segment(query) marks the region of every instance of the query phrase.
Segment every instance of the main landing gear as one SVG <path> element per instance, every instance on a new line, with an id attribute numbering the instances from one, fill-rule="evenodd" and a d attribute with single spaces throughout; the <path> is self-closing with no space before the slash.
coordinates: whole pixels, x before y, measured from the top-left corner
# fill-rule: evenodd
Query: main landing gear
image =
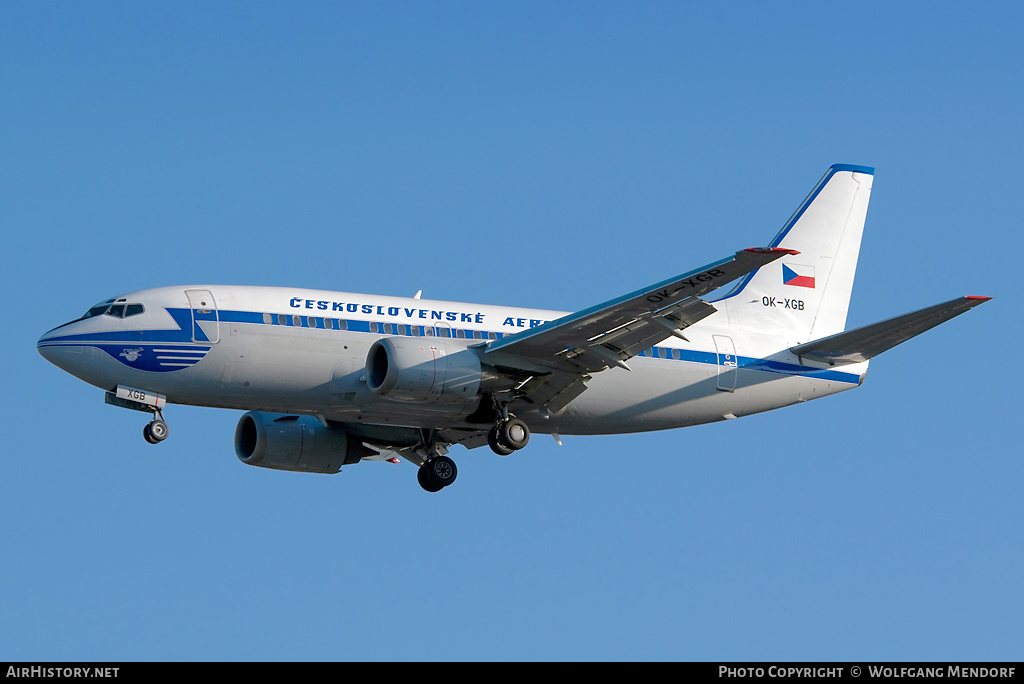
<path id="1" fill-rule="evenodd" d="M 457 476 L 457 469 L 453 460 L 446 455 L 447 449 L 445 444 L 437 440 L 435 431 L 423 429 L 421 433 L 421 442 L 412 452 L 420 463 L 417 475 L 418 482 L 425 491 L 436 492 L 454 483 Z"/>
<path id="2" fill-rule="evenodd" d="M 457 469 L 453 460 L 447 456 L 439 455 L 427 461 L 418 469 L 417 478 L 421 487 L 428 492 L 436 492 L 453 483 L 457 476 Z"/>
<path id="3" fill-rule="evenodd" d="M 499 455 L 506 456 L 525 447 L 528 443 L 530 438 L 530 430 L 524 422 L 514 417 L 509 417 L 500 421 L 488 432 L 488 443 L 492 450 Z"/>
<path id="4" fill-rule="evenodd" d="M 438 441 L 435 431 L 422 429 L 418 446 L 410 450 L 413 462 L 420 463 L 417 475 L 418 482 L 425 491 L 437 492 L 453 483 L 457 476 L 457 469 L 453 460 L 447 456 L 445 443 Z M 506 456 L 527 446 L 530 439 L 530 431 L 525 422 L 508 413 L 507 409 L 502 407 L 495 426 L 488 432 L 488 443 L 493 451 L 502 456 Z"/>

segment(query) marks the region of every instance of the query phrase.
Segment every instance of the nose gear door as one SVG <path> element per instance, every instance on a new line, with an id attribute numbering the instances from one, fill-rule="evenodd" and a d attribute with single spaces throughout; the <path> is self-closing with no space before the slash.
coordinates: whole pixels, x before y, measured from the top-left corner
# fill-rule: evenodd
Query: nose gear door
<path id="1" fill-rule="evenodd" d="M 192 315 L 192 341 L 199 343 L 219 343 L 219 315 L 213 295 L 209 290 L 185 290 L 186 295 L 189 301 Z"/>

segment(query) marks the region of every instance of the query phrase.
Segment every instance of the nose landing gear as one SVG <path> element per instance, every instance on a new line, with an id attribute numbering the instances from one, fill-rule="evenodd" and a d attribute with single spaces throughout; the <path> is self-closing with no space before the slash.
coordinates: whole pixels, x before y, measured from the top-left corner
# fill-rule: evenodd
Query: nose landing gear
<path id="1" fill-rule="evenodd" d="M 169 434 L 169 428 L 163 417 L 161 409 L 166 403 L 166 396 L 151 391 L 118 385 L 115 392 L 107 391 L 105 395 L 105 403 L 119 407 L 149 413 L 154 419 L 143 428 L 143 437 L 149 444 L 156 444 L 166 439 Z"/>
<path id="2" fill-rule="evenodd" d="M 143 435 L 146 441 L 151 444 L 156 444 L 166 439 L 169 434 L 169 429 L 166 422 L 162 418 L 158 411 L 158 417 L 154 420 L 146 425 L 143 430 Z"/>

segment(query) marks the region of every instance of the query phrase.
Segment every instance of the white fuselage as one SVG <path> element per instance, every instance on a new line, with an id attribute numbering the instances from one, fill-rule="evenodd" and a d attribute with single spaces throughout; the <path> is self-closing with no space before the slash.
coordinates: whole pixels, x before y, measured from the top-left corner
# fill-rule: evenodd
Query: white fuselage
<path id="1" fill-rule="evenodd" d="M 138 306 L 127 316 L 96 315 L 58 327 L 39 339 L 39 351 L 50 361 L 90 383 L 110 391 L 120 384 L 165 395 L 169 403 L 310 415 L 337 422 L 418 427 L 470 427 L 464 419 L 478 407 L 479 397 L 462 402 L 409 402 L 377 397 L 366 388 L 366 357 L 372 343 L 387 336 L 420 337 L 425 345 L 440 342 L 450 355 L 561 318 L 561 312 L 276 287 L 190 286 L 144 290 L 117 299 Z M 523 405 L 515 413 L 536 432 L 568 434 L 600 434 L 667 429 L 737 417 L 823 396 L 857 386 L 863 379 L 868 363 L 845 366 L 841 371 L 803 365 L 784 341 L 729 329 L 725 313 L 720 311 L 686 332 L 688 342 L 672 337 L 628 362 L 630 370 L 615 367 L 595 374 L 587 381 L 587 390 L 554 415 Z"/>

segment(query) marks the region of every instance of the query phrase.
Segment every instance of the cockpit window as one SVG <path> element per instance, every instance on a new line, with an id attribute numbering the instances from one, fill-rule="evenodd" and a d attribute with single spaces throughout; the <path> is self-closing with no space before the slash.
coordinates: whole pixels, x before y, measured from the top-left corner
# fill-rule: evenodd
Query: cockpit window
<path id="1" fill-rule="evenodd" d="M 104 314 L 115 300 L 116 299 L 109 299 L 90 308 L 81 318 L 85 319 Z"/>
<path id="2" fill-rule="evenodd" d="M 140 314 L 144 312 L 144 305 L 137 303 L 125 303 L 124 300 L 109 299 L 90 308 L 79 320 L 83 320 L 89 318 L 102 315 L 108 315 L 117 318 L 124 318 Z"/>

